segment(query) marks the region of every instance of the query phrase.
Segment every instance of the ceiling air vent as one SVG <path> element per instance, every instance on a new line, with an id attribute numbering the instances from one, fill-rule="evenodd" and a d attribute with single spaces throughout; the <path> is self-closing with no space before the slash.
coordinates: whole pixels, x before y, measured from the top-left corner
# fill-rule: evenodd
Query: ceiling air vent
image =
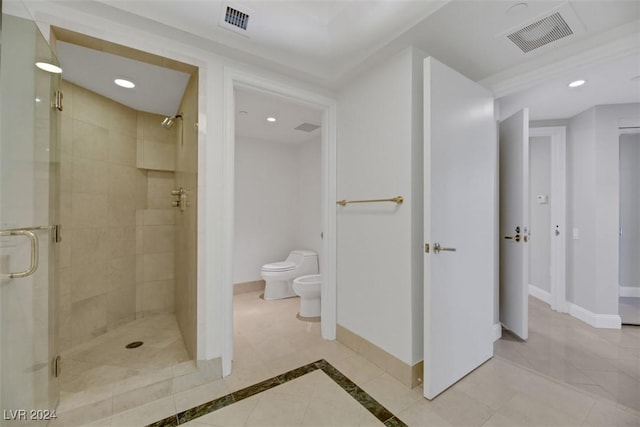
<path id="1" fill-rule="evenodd" d="M 246 31 L 248 25 L 249 15 L 242 12 L 227 5 L 225 16 L 225 22 L 229 24 L 239 28 Z"/>
<path id="2" fill-rule="evenodd" d="M 309 123 L 303 123 L 293 129 L 306 132 L 311 132 L 321 127 L 318 125 L 313 124 Z"/>
<path id="3" fill-rule="evenodd" d="M 519 47 L 522 51 L 526 53 L 545 45 L 560 39 L 571 35 L 574 33 L 560 13 L 557 12 L 544 18 L 530 24 L 519 30 L 507 35 L 508 38 Z"/>
<path id="4" fill-rule="evenodd" d="M 249 24 L 249 19 L 253 11 L 241 5 L 235 3 L 223 2 L 221 5 L 219 25 L 222 27 L 240 34 L 248 35 Z"/>

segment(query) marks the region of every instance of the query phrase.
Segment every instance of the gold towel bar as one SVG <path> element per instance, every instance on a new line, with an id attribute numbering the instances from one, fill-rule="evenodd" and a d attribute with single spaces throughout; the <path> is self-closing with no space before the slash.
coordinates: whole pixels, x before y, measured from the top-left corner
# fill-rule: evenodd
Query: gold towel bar
<path id="1" fill-rule="evenodd" d="M 355 203 L 366 203 L 389 202 L 393 202 L 397 204 L 402 204 L 404 200 L 405 199 L 401 196 L 397 196 L 397 197 L 386 199 L 380 199 L 360 200 L 356 200 L 350 201 L 344 200 L 336 201 L 337 205 L 344 206 L 348 204 Z"/>

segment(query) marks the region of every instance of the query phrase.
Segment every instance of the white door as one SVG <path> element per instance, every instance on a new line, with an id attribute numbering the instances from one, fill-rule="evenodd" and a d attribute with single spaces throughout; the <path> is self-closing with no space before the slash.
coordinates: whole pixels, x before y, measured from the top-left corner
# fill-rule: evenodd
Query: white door
<path id="1" fill-rule="evenodd" d="M 500 321 L 503 326 L 525 341 L 528 336 L 528 289 L 529 267 L 529 247 L 528 242 L 530 235 L 529 228 L 529 111 L 525 108 L 501 122 L 499 127 L 500 165 L 500 286 L 499 290 Z"/>
<path id="2" fill-rule="evenodd" d="M 496 214 L 497 144 L 493 97 L 489 91 L 432 58 L 426 58 L 424 62 L 424 181 L 425 188 L 424 211 L 425 258 L 424 319 L 424 395 L 430 400 L 491 357 L 493 353 L 493 339 L 492 335 L 496 262 Z"/>

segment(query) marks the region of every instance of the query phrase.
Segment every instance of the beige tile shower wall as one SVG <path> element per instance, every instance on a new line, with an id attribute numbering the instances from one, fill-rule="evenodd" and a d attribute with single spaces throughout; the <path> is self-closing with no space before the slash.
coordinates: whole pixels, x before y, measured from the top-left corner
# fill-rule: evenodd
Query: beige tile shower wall
<path id="1" fill-rule="evenodd" d="M 164 117 L 160 115 L 143 112 L 137 112 L 137 159 L 138 175 L 136 185 L 141 196 L 138 200 L 136 239 L 136 317 L 140 318 L 150 314 L 161 313 L 170 313 L 175 311 L 174 297 L 175 211 L 171 204 L 174 198 L 170 193 L 174 187 L 175 151 L 175 142 L 177 131 L 177 126 L 171 129 L 165 129 L 160 125 Z"/>
<path id="2" fill-rule="evenodd" d="M 140 318 L 150 314 L 161 313 L 170 313 L 175 311 L 174 296 L 175 275 L 174 271 L 175 245 L 175 209 L 171 204 L 174 198 L 170 193 L 174 187 L 175 151 L 175 142 L 178 126 L 168 130 L 160 125 L 164 117 L 160 115 L 143 112 L 137 112 L 137 159 L 138 175 L 137 184 L 140 194 L 144 194 L 138 201 L 136 240 L 136 317 Z"/>
<path id="3" fill-rule="evenodd" d="M 143 317 L 150 314 L 174 312 L 174 282 L 175 214 L 173 210 L 165 205 L 164 208 L 139 210 L 137 218 L 138 224 L 136 252 L 137 265 L 136 286 L 136 317 Z M 155 181 L 154 172 L 150 171 L 148 179 L 150 184 Z M 165 201 L 170 205 L 171 198 L 169 193 L 165 193 Z"/>
<path id="4" fill-rule="evenodd" d="M 166 171 L 175 171 L 175 146 L 176 130 L 177 126 L 168 131 L 160 125 L 164 117 L 159 115 L 148 113 L 138 112 L 137 141 L 137 164 L 138 168 L 144 169 Z"/>
<path id="5" fill-rule="evenodd" d="M 157 313 L 170 313 L 175 311 L 174 295 L 175 277 L 174 269 L 175 261 L 175 209 L 171 204 L 174 197 L 170 194 L 174 185 L 174 172 L 151 170 L 145 170 L 145 181 L 139 185 L 146 185 L 146 208 L 138 211 L 137 245 L 136 308 L 136 317 Z M 175 138 L 175 130 L 169 131 L 160 128 Z M 153 121 L 159 127 L 159 123 L 157 119 Z"/>
<path id="6" fill-rule="evenodd" d="M 60 337 L 62 349 L 79 344 L 121 323 L 135 318 L 135 300 L 136 268 L 135 254 L 136 240 L 136 208 L 138 197 L 136 158 L 136 142 L 137 134 L 136 111 L 63 80 L 62 89 L 64 94 L 65 108 L 62 114 L 61 193 L 61 222 L 63 226 L 63 240 L 61 244 L 61 289 L 60 308 L 61 320 Z"/>
<path id="7" fill-rule="evenodd" d="M 176 163 L 175 188 L 183 187 L 187 192 L 187 205 L 184 211 L 176 211 L 176 251 L 175 256 L 176 276 L 175 299 L 176 315 L 185 343 L 186 349 L 191 357 L 196 358 L 196 343 L 197 325 L 196 308 L 197 274 L 197 170 L 198 163 L 197 150 L 197 116 L 198 94 L 197 75 L 192 75 L 184 94 L 180 109 L 184 119 L 176 125 L 181 127 L 177 133 L 175 153 Z"/>

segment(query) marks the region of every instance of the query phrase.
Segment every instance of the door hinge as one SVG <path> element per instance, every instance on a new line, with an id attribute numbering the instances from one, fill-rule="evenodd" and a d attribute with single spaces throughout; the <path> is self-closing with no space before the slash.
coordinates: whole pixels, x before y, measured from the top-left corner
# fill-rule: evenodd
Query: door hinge
<path id="1" fill-rule="evenodd" d="M 62 241 L 62 225 L 58 224 L 53 226 L 53 238 L 54 242 L 58 243 Z"/>
<path id="2" fill-rule="evenodd" d="M 425 253 L 429 253 L 429 251 L 430 247 L 428 243 L 425 243 Z"/>
<path id="3" fill-rule="evenodd" d="M 60 90 L 56 90 L 54 93 L 53 101 L 52 103 L 52 107 L 60 111 L 63 111 L 63 104 L 62 102 L 63 98 L 63 94 Z"/>
<path id="4" fill-rule="evenodd" d="M 53 376 L 56 378 L 60 377 L 61 373 L 61 356 L 59 355 L 55 357 L 53 363 Z"/>

